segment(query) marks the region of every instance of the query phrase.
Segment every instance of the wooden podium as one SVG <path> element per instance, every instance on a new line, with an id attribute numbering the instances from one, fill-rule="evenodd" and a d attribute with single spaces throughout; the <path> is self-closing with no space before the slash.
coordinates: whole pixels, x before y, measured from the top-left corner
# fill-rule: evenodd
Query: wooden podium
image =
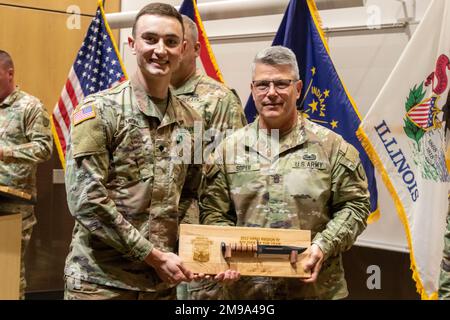
<path id="1" fill-rule="evenodd" d="M 19 299 L 20 275 L 21 243 L 22 222 L 22 218 L 21 214 L 0 214 L 0 293 L 0 300 L 15 300 Z"/>

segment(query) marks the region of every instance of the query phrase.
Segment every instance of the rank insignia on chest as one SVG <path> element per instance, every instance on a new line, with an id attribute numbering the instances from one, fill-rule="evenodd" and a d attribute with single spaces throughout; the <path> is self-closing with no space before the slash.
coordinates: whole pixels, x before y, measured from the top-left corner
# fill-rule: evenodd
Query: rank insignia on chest
<path id="1" fill-rule="evenodd" d="M 303 160 L 309 161 L 313 161 L 317 159 L 317 156 L 314 154 L 307 154 L 303 155 Z"/>
<path id="2" fill-rule="evenodd" d="M 278 184 L 282 182 L 282 176 L 279 174 L 275 174 L 271 176 L 272 180 L 272 181 L 274 184 Z"/>
<path id="3" fill-rule="evenodd" d="M 78 111 L 74 113 L 73 117 L 73 121 L 74 125 L 76 125 L 85 121 L 86 120 L 93 118 L 97 117 L 96 116 L 95 110 L 93 105 L 89 105 L 82 108 Z"/>

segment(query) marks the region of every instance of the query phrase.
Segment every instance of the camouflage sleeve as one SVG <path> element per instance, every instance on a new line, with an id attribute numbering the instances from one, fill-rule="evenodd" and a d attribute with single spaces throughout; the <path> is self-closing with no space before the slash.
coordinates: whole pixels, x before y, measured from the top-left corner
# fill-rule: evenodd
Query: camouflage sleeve
<path id="1" fill-rule="evenodd" d="M 22 161 L 39 163 L 48 160 L 51 156 L 53 145 L 49 115 L 42 104 L 38 103 L 39 104 L 31 104 L 26 108 L 25 121 L 25 134 L 29 142 L 24 144 L 16 145 L 12 147 L 4 148 L 4 158 L 8 161 Z"/>
<path id="2" fill-rule="evenodd" d="M 199 210 L 198 203 L 200 188 L 202 177 L 202 165 L 196 165 L 194 164 L 189 166 L 187 174 L 180 198 L 179 209 L 180 215 L 182 218 L 181 223 L 195 224 L 199 224 Z"/>
<path id="3" fill-rule="evenodd" d="M 202 154 L 205 146 L 204 141 L 202 138 L 204 130 L 204 120 L 199 118 L 201 125 L 201 132 L 198 136 L 194 134 L 192 142 L 191 159 L 181 193 L 178 209 L 180 214 L 181 220 L 180 218 L 181 223 L 195 224 L 199 224 L 199 198 L 202 181 L 202 172 L 203 168 L 202 159 Z"/>
<path id="4" fill-rule="evenodd" d="M 224 165 L 218 163 L 218 161 L 211 158 L 205 169 L 205 183 L 200 198 L 200 224 L 217 225 L 224 225 L 235 226 L 237 219 L 235 210 L 232 204 L 233 203 L 229 192 L 229 186 L 226 177 Z"/>
<path id="5" fill-rule="evenodd" d="M 94 118 L 86 120 L 76 125 L 72 125 L 69 145 L 66 156 L 67 160 L 65 177 L 68 206 L 73 217 L 92 234 L 130 259 L 143 261 L 153 248 L 151 242 L 143 236 L 139 232 L 117 209 L 115 204 L 108 194 L 105 184 L 110 173 L 108 141 L 112 135 L 106 121 L 102 119 L 101 115 L 97 114 Z"/>
<path id="6" fill-rule="evenodd" d="M 362 165 L 360 161 L 358 151 L 352 146 L 344 141 L 341 141 L 336 160 L 332 168 L 332 199 L 331 208 L 332 218 L 328 223 L 325 229 L 316 235 L 313 241 L 322 249 L 325 259 L 331 256 L 335 256 L 344 251 L 348 250 L 356 240 L 357 236 L 366 228 L 366 221 L 370 212 L 370 205 L 367 179 Z"/>
<path id="7" fill-rule="evenodd" d="M 219 131 L 223 131 L 227 129 L 239 129 L 245 126 L 247 123 L 241 102 L 237 94 L 230 90 L 223 98 L 219 99 L 217 107 L 216 107 L 211 119 L 211 127 L 218 129 Z"/>
<path id="8" fill-rule="evenodd" d="M 444 247 L 443 258 L 441 264 L 441 268 L 439 282 L 439 286 L 438 295 L 439 299 L 450 299 L 450 204 L 449 207 L 449 211 L 447 217 L 447 227 L 444 238 Z"/>

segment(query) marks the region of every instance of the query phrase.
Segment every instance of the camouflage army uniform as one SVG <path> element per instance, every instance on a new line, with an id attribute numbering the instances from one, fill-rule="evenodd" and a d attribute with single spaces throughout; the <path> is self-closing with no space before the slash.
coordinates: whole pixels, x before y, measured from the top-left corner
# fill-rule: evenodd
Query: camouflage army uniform
<path id="1" fill-rule="evenodd" d="M 358 152 L 339 135 L 302 117 L 299 113 L 297 126 L 279 139 L 279 145 L 266 134 L 258 129 L 258 119 L 228 138 L 219 146 L 215 155 L 215 163 L 207 168 L 206 187 L 201 197 L 200 208 L 201 222 L 205 224 L 232 225 L 238 226 L 311 230 L 313 242 L 321 248 L 324 254 L 324 262 L 316 283 L 312 284 L 303 284 L 297 279 L 258 277 L 242 277 L 239 281 L 225 286 L 226 298 L 231 299 L 335 299 L 344 298 L 348 293 L 342 263 L 341 252 L 350 248 L 359 234 L 364 230 L 369 212 L 369 196 L 365 173 L 359 159 Z"/>
<path id="2" fill-rule="evenodd" d="M 80 284 L 84 281 L 101 286 L 145 292 L 160 292 L 170 289 L 170 285 L 163 283 L 156 273 L 144 260 L 154 247 L 167 252 L 175 252 L 177 244 L 178 226 L 184 214 L 178 206 L 189 207 L 190 202 L 198 197 L 197 191 L 201 178 L 201 145 L 194 145 L 197 141 L 192 133 L 199 127 L 201 138 L 202 124 L 200 116 L 191 108 L 169 93 L 167 110 L 160 124 L 155 106 L 138 82 L 132 79 L 116 86 L 109 90 L 89 96 L 74 112 L 71 131 L 71 140 L 67 152 L 66 185 L 69 209 L 76 220 L 69 254 L 66 260 L 65 272 L 66 278 L 66 297 L 76 297 L 78 288 L 70 283 Z M 87 114 L 88 118 L 77 123 L 78 112 Z M 194 165 L 194 152 L 199 150 L 200 157 Z M 189 157 L 180 164 L 179 156 Z M 170 295 L 175 299 L 175 289 L 171 288 Z"/>
<path id="3" fill-rule="evenodd" d="M 444 248 L 443 257 L 441 265 L 441 269 L 439 281 L 439 289 L 438 293 L 439 299 L 450 299 L 450 201 L 449 204 L 449 208 L 447 218 L 447 227 L 444 238 Z"/>
<path id="4" fill-rule="evenodd" d="M 247 123 L 245 116 L 239 97 L 231 90 L 223 84 L 202 73 L 198 69 L 195 74 L 179 88 L 174 89 L 174 93 L 177 97 L 186 102 L 196 110 L 203 118 L 206 132 L 205 137 L 205 158 L 214 151 L 215 148 L 227 133 L 226 131 L 230 129 L 232 130 L 244 127 Z M 178 291 L 178 299 L 219 299 L 221 292 L 220 284 L 206 280 L 198 281 L 194 281 L 188 284 L 180 284 Z M 198 207 L 189 208 L 189 213 L 183 223 L 199 224 L 198 211 Z"/>
<path id="5" fill-rule="evenodd" d="M 3 150 L 3 160 L 0 160 L 0 185 L 14 188 L 23 191 L 36 197 L 36 174 L 37 164 L 50 158 L 53 146 L 49 116 L 41 102 L 36 98 L 17 88 L 0 105 L 0 146 Z M 18 203 L 0 197 L 0 213 L 22 213 L 22 243 L 21 274 L 20 295 L 23 300 L 26 285 L 24 259 L 31 235 L 33 226 L 36 222 L 33 205 Z"/>
<path id="6" fill-rule="evenodd" d="M 207 141 L 205 147 L 207 152 L 212 150 L 221 142 L 217 140 L 216 133 L 224 132 L 228 129 L 237 129 L 241 128 L 247 124 L 245 116 L 239 97 L 231 90 L 223 84 L 201 73 L 198 69 L 193 76 L 180 87 L 173 91 L 178 98 L 186 102 L 196 110 L 202 117 L 204 121 Z"/>

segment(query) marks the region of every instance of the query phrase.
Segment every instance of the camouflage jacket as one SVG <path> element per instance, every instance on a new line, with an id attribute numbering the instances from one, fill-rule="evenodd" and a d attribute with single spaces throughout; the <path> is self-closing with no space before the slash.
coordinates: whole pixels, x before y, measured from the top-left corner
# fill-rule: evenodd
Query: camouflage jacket
<path id="1" fill-rule="evenodd" d="M 36 98 L 17 88 L 0 105 L 0 146 L 3 150 L 3 160 L 0 160 L 0 185 L 12 187 L 36 196 L 36 174 L 37 164 L 50 158 L 52 151 L 53 145 L 49 115 L 41 102 Z M 25 214 L 24 218 L 30 217 L 33 221 L 32 205 L 22 205 L 15 203 L 8 203 L 0 199 L 0 211 L 8 211 L 13 208 Z"/>
<path id="2" fill-rule="evenodd" d="M 241 128 L 247 124 L 244 112 L 239 98 L 236 94 L 223 84 L 203 74 L 199 70 L 182 86 L 173 91 L 177 97 L 186 102 L 196 110 L 202 117 L 204 121 L 206 134 L 206 152 L 209 146 L 213 141 L 215 147 L 221 141 L 217 139 L 217 133 L 226 131 L 228 129 L 237 129 Z"/>
<path id="3" fill-rule="evenodd" d="M 202 73 L 198 69 L 195 74 L 179 88 L 173 90 L 174 94 L 180 99 L 186 102 L 198 112 L 202 117 L 205 129 L 204 138 L 204 158 L 208 158 L 218 145 L 229 132 L 226 130 L 235 130 L 244 127 L 247 123 L 245 116 L 239 97 L 231 90 L 223 84 Z M 199 218 L 198 205 L 194 204 L 188 210 L 183 223 L 199 224 Z"/>
<path id="4" fill-rule="evenodd" d="M 66 187 L 69 208 L 76 221 L 69 255 L 66 260 L 65 275 L 100 284 L 132 290 L 151 291 L 166 288 L 153 269 L 143 261 L 153 247 L 174 252 L 177 244 L 178 225 L 184 214 L 179 206 L 189 207 L 189 202 L 198 197 L 197 191 L 201 178 L 201 146 L 194 145 L 197 141 L 192 133 L 197 129 L 202 130 L 202 119 L 193 109 L 173 96 L 169 91 L 168 106 L 161 123 L 157 117 L 155 106 L 141 86 L 131 79 L 106 91 L 89 96 L 77 107 L 72 116 L 71 137 L 67 152 Z M 194 164 L 194 150 L 200 148 L 200 159 L 195 159 L 198 164 Z M 185 156 L 183 164 L 180 160 L 180 156 Z"/>
<path id="5" fill-rule="evenodd" d="M 449 211 L 447 217 L 447 226 L 444 238 L 444 248 L 443 257 L 441 265 L 441 269 L 439 281 L 439 289 L 438 293 L 439 299 L 450 299 L 450 202 L 449 205 Z"/>
<path id="6" fill-rule="evenodd" d="M 278 140 L 258 128 L 258 120 L 242 129 L 226 139 L 216 150 L 214 163 L 208 165 L 204 192 L 201 196 L 200 209 L 201 222 L 205 224 L 215 224 L 273 228 L 300 229 L 311 230 L 313 242 L 320 246 L 325 256 L 325 260 L 316 283 L 311 285 L 303 285 L 298 290 L 296 298 L 313 298 L 334 299 L 343 298 L 348 294 L 343 270 L 341 252 L 350 248 L 358 236 L 365 228 L 369 211 L 369 196 L 365 172 L 360 162 L 358 152 L 339 135 L 302 117 L 299 112 L 297 126 Z M 284 281 L 299 282 L 295 278 Z"/>

